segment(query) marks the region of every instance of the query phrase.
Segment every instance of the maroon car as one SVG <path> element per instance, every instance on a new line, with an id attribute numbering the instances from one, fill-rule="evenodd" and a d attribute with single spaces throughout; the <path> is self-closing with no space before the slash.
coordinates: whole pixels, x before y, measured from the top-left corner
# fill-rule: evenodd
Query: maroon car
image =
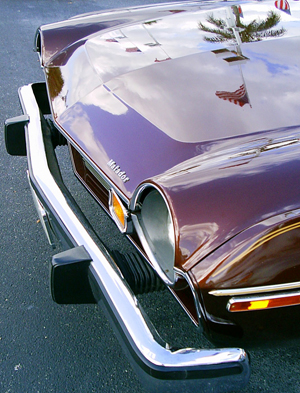
<path id="1" fill-rule="evenodd" d="M 249 361 L 244 350 L 235 348 L 215 349 L 174 349 L 162 341 L 140 307 L 135 295 L 168 287 L 196 326 L 201 327 L 211 339 L 253 338 L 266 332 L 269 336 L 278 328 L 283 331 L 299 313 L 300 297 L 300 128 L 299 113 L 300 91 L 300 2 L 278 0 L 253 2 L 185 2 L 123 9 L 82 15 L 63 22 L 42 26 L 37 31 L 35 43 L 47 81 L 22 87 L 19 92 L 24 115 L 6 121 L 5 128 L 7 152 L 14 155 L 28 155 L 29 181 L 40 217 L 50 243 L 57 241 L 67 250 L 53 257 L 51 268 L 52 298 L 59 303 L 103 302 L 133 365 L 150 391 L 229 391 L 245 385 L 249 377 Z M 57 145 L 68 145 L 75 175 L 112 218 L 121 232 L 136 247 L 137 253 L 125 254 L 107 248 L 98 238 L 63 183 L 55 153 Z"/>

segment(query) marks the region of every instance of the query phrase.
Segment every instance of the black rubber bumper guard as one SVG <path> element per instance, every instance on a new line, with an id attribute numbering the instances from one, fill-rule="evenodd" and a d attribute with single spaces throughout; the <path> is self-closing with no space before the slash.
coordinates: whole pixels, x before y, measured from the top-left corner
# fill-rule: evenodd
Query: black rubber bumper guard
<path id="1" fill-rule="evenodd" d="M 197 349 L 191 348 L 173 349 L 162 340 L 140 306 L 137 299 L 117 270 L 111 256 L 103 245 L 96 243 L 83 223 L 83 218 L 79 212 L 73 209 L 71 201 L 62 189 L 62 185 L 49 169 L 48 160 L 52 158 L 47 152 L 42 128 L 41 107 L 46 105 L 44 96 L 40 102 L 38 91 L 45 91 L 45 87 L 41 84 L 35 84 L 21 87 L 19 91 L 21 103 L 25 117 L 20 118 L 25 127 L 26 145 L 29 179 L 36 205 L 51 243 L 52 229 L 70 251 L 57 256 L 55 264 L 59 265 L 64 258 L 69 262 L 84 261 L 84 268 L 88 274 L 94 298 L 103 306 L 126 353 L 145 390 L 149 392 L 220 392 L 237 391 L 247 384 L 250 374 L 249 358 L 243 349 L 235 348 L 209 349 Z"/>

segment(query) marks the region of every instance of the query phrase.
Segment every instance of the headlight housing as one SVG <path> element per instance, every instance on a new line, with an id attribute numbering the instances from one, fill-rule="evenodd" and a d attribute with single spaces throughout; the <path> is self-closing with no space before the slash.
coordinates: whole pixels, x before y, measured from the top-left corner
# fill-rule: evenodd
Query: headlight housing
<path id="1" fill-rule="evenodd" d="M 171 213 L 167 202 L 164 196 L 157 188 L 152 185 L 143 185 L 138 191 L 135 201 L 135 210 L 132 215 L 132 219 L 136 230 L 145 251 L 150 261 L 159 275 L 167 285 L 174 285 L 176 280 L 176 275 L 174 270 L 175 254 L 175 240 L 174 227 Z"/>

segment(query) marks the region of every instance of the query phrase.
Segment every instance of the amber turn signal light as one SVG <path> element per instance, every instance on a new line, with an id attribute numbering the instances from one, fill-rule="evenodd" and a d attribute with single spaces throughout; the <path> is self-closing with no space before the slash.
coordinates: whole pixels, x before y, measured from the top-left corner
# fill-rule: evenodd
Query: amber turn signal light
<path id="1" fill-rule="evenodd" d="M 234 298 L 230 299 L 227 305 L 227 310 L 231 312 L 237 312 L 258 310 L 269 309 L 296 305 L 300 305 L 300 292 L 294 293 L 296 292 L 288 294 L 274 295 L 267 297 L 266 296 L 262 297 L 250 298 L 251 297 L 243 298 Z"/>
<path id="2" fill-rule="evenodd" d="M 109 195 L 109 209 L 112 216 L 114 220 L 118 227 L 123 233 L 127 231 L 127 225 L 128 221 L 129 213 L 125 207 L 119 197 L 115 192 L 115 191 L 111 189 Z"/>

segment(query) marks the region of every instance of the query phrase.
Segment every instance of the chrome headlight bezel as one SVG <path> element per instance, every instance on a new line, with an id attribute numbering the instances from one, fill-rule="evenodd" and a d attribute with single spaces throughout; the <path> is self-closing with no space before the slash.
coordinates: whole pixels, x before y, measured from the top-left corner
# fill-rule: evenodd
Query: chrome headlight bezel
<path id="1" fill-rule="evenodd" d="M 174 269 L 175 261 L 175 229 L 172 214 L 167 200 L 158 187 L 153 184 L 147 183 L 139 187 L 136 191 L 131 201 L 130 208 L 132 212 L 131 216 L 135 229 L 149 260 L 160 277 L 168 286 L 175 286 L 177 275 Z"/>

